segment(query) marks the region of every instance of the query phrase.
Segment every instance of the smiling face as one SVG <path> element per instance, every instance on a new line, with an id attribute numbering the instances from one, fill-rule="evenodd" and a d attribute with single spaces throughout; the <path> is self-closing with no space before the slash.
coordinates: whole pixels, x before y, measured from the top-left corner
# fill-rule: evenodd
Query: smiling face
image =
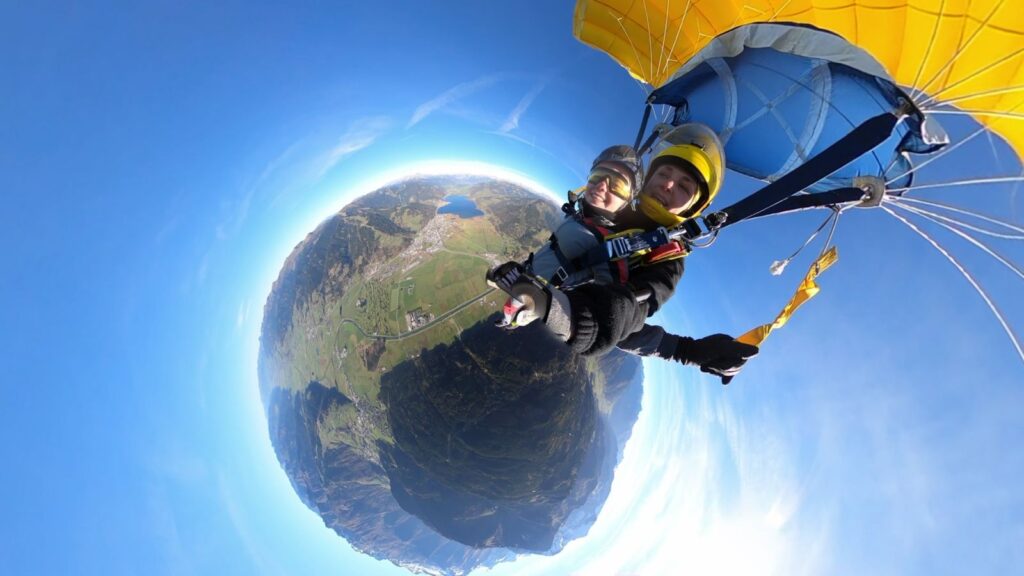
<path id="1" fill-rule="evenodd" d="M 629 202 L 630 189 L 629 178 L 625 170 L 610 162 L 602 162 L 595 166 L 590 175 L 584 194 L 585 201 L 592 207 L 610 213 L 615 213 L 625 206 Z"/>
<path id="2" fill-rule="evenodd" d="M 698 195 L 699 184 L 687 171 L 677 166 L 662 163 L 648 178 L 644 185 L 642 193 L 651 196 L 666 208 L 670 212 L 677 215 L 692 207 Z"/>

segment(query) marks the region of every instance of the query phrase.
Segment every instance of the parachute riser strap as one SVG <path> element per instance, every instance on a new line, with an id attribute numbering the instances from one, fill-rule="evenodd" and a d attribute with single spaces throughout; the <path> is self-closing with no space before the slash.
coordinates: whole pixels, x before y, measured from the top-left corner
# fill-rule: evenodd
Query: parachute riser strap
<path id="1" fill-rule="evenodd" d="M 637 153 L 640 157 L 647 152 L 653 145 L 656 140 L 661 136 L 661 132 L 659 130 L 655 129 L 643 143 L 640 148 L 637 148 Z"/>
<path id="2" fill-rule="evenodd" d="M 720 226 L 730 225 L 745 219 L 762 215 L 788 198 L 820 181 L 885 141 L 903 116 L 887 112 L 867 120 L 848 134 L 779 179 L 747 197 L 720 211 L 725 217 Z"/>
<path id="3" fill-rule="evenodd" d="M 649 99 L 645 104 L 645 108 L 641 123 L 635 141 L 633 148 L 638 151 L 637 153 L 638 157 L 642 155 L 640 151 L 641 142 L 643 141 L 643 137 L 646 131 L 649 120 L 652 110 L 651 100 Z"/>
<path id="4" fill-rule="evenodd" d="M 786 199 L 765 210 L 747 218 L 747 220 L 785 213 L 817 208 L 822 208 L 862 201 L 866 194 L 863 189 L 855 187 L 845 187 L 824 192 L 796 195 Z M 722 212 L 707 215 L 707 219 L 713 221 L 719 218 L 728 216 Z M 725 219 L 716 228 L 724 228 L 736 223 L 736 221 Z"/>

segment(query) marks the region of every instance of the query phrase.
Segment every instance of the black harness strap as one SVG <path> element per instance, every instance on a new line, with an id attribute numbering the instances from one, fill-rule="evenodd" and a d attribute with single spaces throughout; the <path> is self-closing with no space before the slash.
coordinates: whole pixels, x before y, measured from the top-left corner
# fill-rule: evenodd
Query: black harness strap
<path id="1" fill-rule="evenodd" d="M 776 214 L 848 203 L 860 200 L 867 194 L 863 189 L 855 187 L 847 187 L 819 193 L 794 195 L 749 218 L 757 218 Z M 726 226 L 733 222 L 727 221 L 722 227 Z"/>
<path id="2" fill-rule="evenodd" d="M 725 213 L 727 217 L 722 226 L 727 226 L 743 220 L 763 214 L 788 198 L 830 175 L 858 157 L 870 151 L 889 137 L 899 120 L 897 115 L 887 112 L 867 120 L 848 134 L 779 179 L 745 198 L 720 211 Z"/>
<path id="3" fill-rule="evenodd" d="M 559 267 L 551 278 L 544 279 L 554 286 L 559 287 L 567 280 L 569 273 L 575 271 L 573 264 L 560 248 L 556 235 L 552 234 L 549 240 L 550 247 L 559 261 Z"/>
<path id="4" fill-rule="evenodd" d="M 633 147 L 637 152 L 638 156 L 643 155 L 640 151 L 640 147 L 652 110 L 652 106 L 649 100 L 645 106 L 645 110 L 643 115 L 641 124 L 639 130 L 635 139 L 635 143 Z"/>

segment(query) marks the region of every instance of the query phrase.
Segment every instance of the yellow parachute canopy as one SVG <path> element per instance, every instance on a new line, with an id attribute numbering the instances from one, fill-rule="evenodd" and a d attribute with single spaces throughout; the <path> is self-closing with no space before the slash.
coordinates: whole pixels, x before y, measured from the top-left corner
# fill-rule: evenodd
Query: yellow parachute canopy
<path id="1" fill-rule="evenodd" d="M 931 107 L 936 101 L 957 106 L 1006 139 L 1019 155 L 1024 155 L 1024 6 L 1017 0 L 577 0 L 573 32 L 579 40 L 610 55 L 638 79 L 657 87 L 668 81 L 674 71 L 721 33 L 746 24 L 766 22 L 806 24 L 834 32 L 867 52 L 885 67 L 897 84 L 914 89 L 914 100 Z"/>

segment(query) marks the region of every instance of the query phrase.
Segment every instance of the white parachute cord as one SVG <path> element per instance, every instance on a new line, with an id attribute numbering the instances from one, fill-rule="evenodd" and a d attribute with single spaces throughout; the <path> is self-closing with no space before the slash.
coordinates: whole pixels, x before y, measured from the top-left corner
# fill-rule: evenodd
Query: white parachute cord
<path id="1" fill-rule="evenodd" d="M 1024 114 L 1011 112 L 971 109 L 958 109 L 954 110 L 936 109 L 930 109 L 927 114 L 934 114 L 938 115 L 942 114 L 951 115 L 992 117 L 1017 120 L 1024 120 Z"/>
<path id="2" fill-rule="evenodd" d="M 647 6 L 647 0 L 640 0 L 644 9 L 645 20 L 646 20 L 648 34 L 647 34 L 649 46 L 649 67 L 653 74 L 656 70 L 654 62 L 654 57 L 653 46 L 649 13 Z M 650 82 L 654 82 L 653 76 L 647 80 Z M 659 56 L 659 68 L 660 66 L 660 54 Z"/>
<path id="3" fill-rule="evenodd" d="M 843 208 L 833 206 L 834 216 L 831 229 L 825 243 L 819 256 L 824 255 L 831 245 Z"/>
<path id="4" fill-rule="evenodd" d="M 886 181 L 886 185 L 903 178 L 915 172 L 955 150 L 959 147 L 965 144 L 985 131 L 987 127 L 983 126 L 964 139 L 948 147 L 943 149 L 920 164 L 912 166 L 910 169 L 899 175 Z"/>
<path id="5" fill-rule="evenodd" d="M 985 30 L 989 22 L 1001 7 L 1005 0 L 1000 0 L 992 10 L 978 26 L 964 44 L 959 46 L 947 63 L 934 74 L 924 85 L 919 88 L 919 92 L 922 94 L 926 92 L 928 87 L 936 80 L 964 54 L 978 36 L 981 31 Z M 937 94 L 948 89 L 950 86 L 941 89 Z"/>
<path id="6" fill-rule="evenodd" d="M 629 44 L 633 52 L 637 64 L 641 66 L 641 72 L 643 72 L 642 67 L 642 61 L 627 31 L 622 23 L 622 18 L 616 17 L 616 22 L 622 30 L 623 34 L 629 42 Z M 642 85 L 644 84 L 638 80 L 637 81 Z"/>
<path id="7" fill-rule="evenodd" d="M 887 200 L 904 206 L 902 207 L 915 209 L 927 214 L 970 230 L 994 237 L 1012 240 L 1024 240 L 1024 228 L 1016 226 L 1006 222 L 975 213 L 944 205 L 938 207 L 967 215 L 1009 228 L 1022 234 L 1016 235 L 1001 233 L 992 230 L 980 228 L 963 221 L 948 217 L 937 212 L 914 206 L 907 206 L 905 203 L 930 205 L 935 206 L 935 204 L 926 202 L 921 202 L 911 198 L 891 197 Z"/>
<path id="8" fill-rule="evenodd" d="M 989 178 L 984 178 L 938 183 L 923 184 L 919 185 L 916 184 L 910 187 L 892 188 L 887 189 L 887 192 L 907 192 L 925 189 L 974 185 L 1019 182 L 1024 182 L 1024 175 L 1020 176 L 1013 176 Z"/>
<path id="9" fill-rule="evenodd" d="M 773 22 L 782 12 L 793 0 L 787 0 L 779 9 L 777 9 L 774 13 L 769 20 L 769 22 Z"/>
<path id="10" fill-rule="evenodd" d="M 663 124 L 668 124 L 673 114 L 674 109 L 670 106 L 664 106 L 664 111 L 662 121 Z"/>
<path id="11" fill-rule="evenodd" d="M 687 0 L 687 4 L 685 5 L 683 14 L 680 20 L 679 25 L 676 30 L 676 34 L 673 41 L 671 48 L 669 49 L 664 68 L 667 70 L 669 64 L 673 59 L 675 49 L 681 32 L 683 28 L 693 0 Z M 668 21 L 668 10 L 666 10 L 666 26 Z M 659 74 L 664 71 L 663 69 Z"/>
<path id="12" fill-rule="evenodd" d="M 989 295 L 959 261 L 933 238 L 908 220 L 883 204 L 880 208 L 904 224 L 928 242 L 952 263 L 955 268 L 961 273 L 982 298 L 996 318 L 1010 339 L 1020 358 L 1024 363 L 1024 349 L 1010 326 Z"/>
<path id="13" fill-rule="evenodd" d="M 940 102 L 937 102 L 932 105 L 920 107 L 922 111 L 930 112 L 940 107 L 967 100 L 984 97 L 1024 91 L 1024 84 L 1015 86 L 993 89 L 975 93 L 963 95 L 951 98 L 944 99 Z"/>
<path id="14" fill-rule="evenodd" d="M 926 66 L 943 17 L 946 0 L 942 0 L 935 22 L 927 48 L 924 52 L 924 56 L 913 81 L 910 86 L 911 90 L 910 96 L 912 101 L 916 102 L 918 97 L 924 94 L 924 91 L 917 88 L 916 87 Z"/>
<path id="15" fill-rule="evenodd" d="M 986 131 L 986 139 L 989 145 L 992 155 L 993 161 L 995 162 L 998 174 L 1006 173 L 994 140 L 992 131 Z"/>
<path id="16" fill-rule="evenodd" d="M 665 44 L 668 28 L 668 14 L 671 0 L 667 0 L 664 18 L 665 20 L 657 66 L 655 66 L 653 59 L 653 44 L 651 48 L 651 60 L 652 70 L 660 76 L 662 68 L 662 60 L 664 56 Z M 651 28 L 647 4 L 647 0 L 641 0 L 644 8 L 645 17 L 647 21 L 648 35 L 649 45 L 651 42 Z"/>
<path id="17" fill-rule="evenodd" d="M 941 94 L 945 93 L 954 88 L 977 77 L 1002 64 L 1010 60 L 1024 52 L 1024 48 L 1020 48 L 982 68 L 977 70 L 968 76 L 944 87 L 928 98 L 919 103 L 919 107 L 928 107 L 940 101 Z"/>
<path id="18" fill-rule="evenodd" d="M 833 228 L 829 235 L 829 239 L 822 251 L 822 255 L 828 247 L 835 229 L 835 223 L 837 220 L 838 212 L 834 208 L 833 211 L 804 242 L 799 248 L 788 257 L 781 261 L 773 261 L 769 269 L 772 276 L 778 276 L 782 274 L 789 263 L 805 248 L 816 238 L 829 222 L 833 222 Z"/>
<path id="19" fill-rule="evenodd" d="M 1001 263 L 1012 271 L 1024 281 L 1024 269 L 1000 254 L 990 247 L 954 226 L 943 222 L 939 219 L 927 214 L 920 210 L 909 206 L 899 206 L 897 203 L 896 207 L 918 215 L 943 227 L 964 239 Z"/>

